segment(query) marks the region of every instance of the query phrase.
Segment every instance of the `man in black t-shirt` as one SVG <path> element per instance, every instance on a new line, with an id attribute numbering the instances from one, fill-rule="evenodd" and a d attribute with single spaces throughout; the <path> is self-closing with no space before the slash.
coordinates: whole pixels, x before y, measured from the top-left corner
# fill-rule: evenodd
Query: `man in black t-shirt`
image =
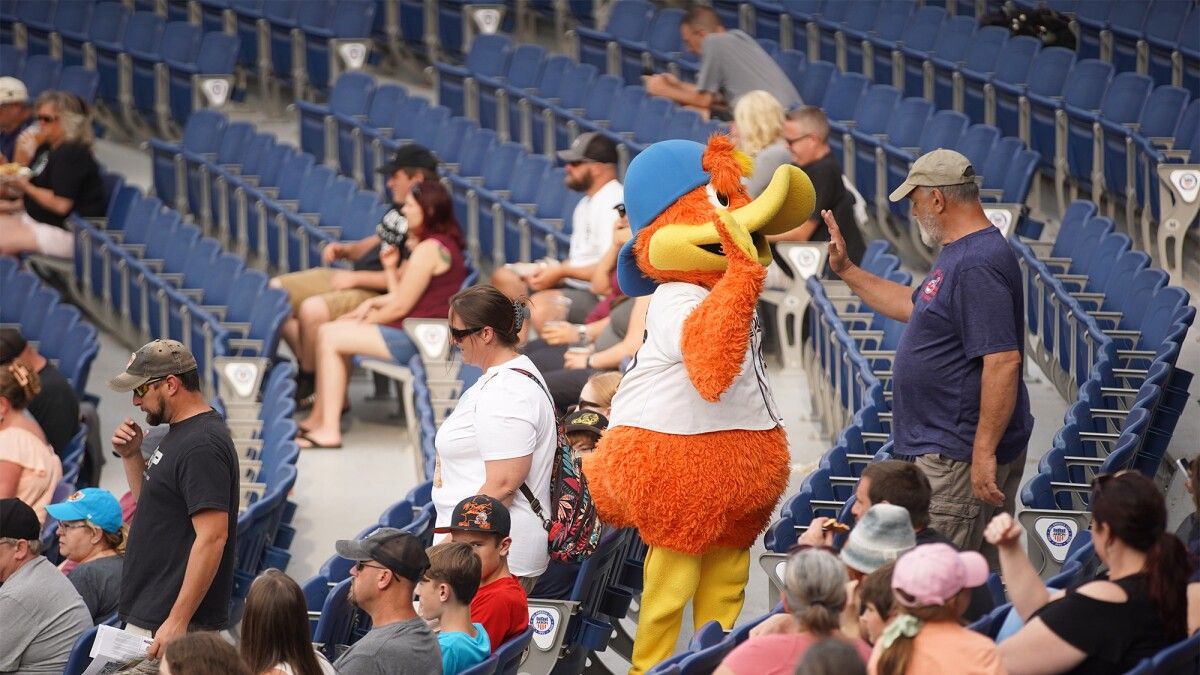
<path id="1" fill-rule="evenodd" d="M 73 436 L 78 432 L 80 421 L 80 403 L 72 386 L 59 370 L 26 341 L 17 329 L 0 329 L 0 367 L 16 360 L 20 360 L 36 371 L 39 377 L 40 391 L 28 405 L 28 410 L 43 431 L 49 443 L 61 458 Z"/>
<path id="2" fill-rule="evenodd" d="M 846 240 L 849 258 L 857 263 L 861 258 L 866 247 L 858 229 L 854 211 L 855 196 L 844 183 L 842 168 L 828 145 L 829 125 L 824 112 L 816 106 L 804 106 L 789 113 L 784 125 L 784 136 L 795 164 L 805 171 L 813 185 L 816 199 L 812 217 L 803 224 L 781 235 L 768 236 L 768 241 L 830 241 L 829 232 L 819 214 L 825 209 L 833 212 Z M 775 263 L 768 270 L 766 285 L 771 288 L 785 288 L 788 284 L 786 273 Z"/>
<path id="3" fill-rule="evenodd" d="M 283 325 L 282 335 L 297 359 L 299 372 L 296 399 L 304 401 L 312 396 L 315 379 L 317 331 L 321 325 L 356 309 L 362 302 L 387 291 L 387 278 L 380 258 L 381 236 L 373 234 L 358 241 L 329 243 L 322 251 L 322 262 L 325 266 L 282 275 L 271 279 L 270 286 L 286 290 L 294 312 Z M 394 221 L 406 227 L 398 212 L 414 184 L 427 180 L 437 180 L 438 160 L 432 152 L 418 144 L 407 144 L 398 149 L 393 159 L 377 170 L 387 177 L 389 196 L 395 208 L 387 214 L 379 229 L 395 230 Z M 353 262 L 353 270 L 338 270 L 327 266 L 340 259 Z M 402 259 L 408 255 L 407 247 L 400 245 Z"/>
<path id="4" fill-rule="evenodd" d="M 239 495 L 238 460 L 227 424 L 208 404 L 200 390 L 197 363 L 181 343 L 162 339 L 150 342 L 133 354 L 124 372 L 108 382 L 115 392 L 133 391 L 133 404 L 145 412 L 147 425 L 169 423 L 170 429 L 147 461 L 142 454 L 143 429 L 129 417 L 113 432 L 112 446 L 123 462 L 129 485 L 138 505 L 126 548 L 119 613 L 131 631 L 154 638 L 149 655 L 158 658 L 164 645 L 189 630 L 220 630 L 229 626 L 228 606 L 232 591 Z"/>

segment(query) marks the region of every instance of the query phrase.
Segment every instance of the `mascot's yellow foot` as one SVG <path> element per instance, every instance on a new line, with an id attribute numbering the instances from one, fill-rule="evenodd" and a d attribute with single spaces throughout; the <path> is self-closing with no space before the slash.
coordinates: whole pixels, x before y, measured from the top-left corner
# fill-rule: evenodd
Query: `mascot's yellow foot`
<path id="1" fill-rule="evenodd" d="M 630 674 L 639 675 L 670 656 L 677 642 L 684 609 L 694 596 L 693 616 L 696 627 L 711 620 L 718 620 L 726 630 L 730 629 L 742 609 L 745 585 L 749 575 L 749 551 L 744 549 L 716 548 L 703 555 L 690 555 L 660 547 L 650 546 L 644 564 L 644 586 Z"/>

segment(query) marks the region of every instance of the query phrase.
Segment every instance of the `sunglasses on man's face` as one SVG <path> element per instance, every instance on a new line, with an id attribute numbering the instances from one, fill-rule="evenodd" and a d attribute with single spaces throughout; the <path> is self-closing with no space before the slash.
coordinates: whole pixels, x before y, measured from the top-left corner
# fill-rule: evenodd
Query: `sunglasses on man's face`
<path id="1" fill-rule="evenodd" d="M 141 398 L 145 396 L 153 385 L 166 379 L 170 375 L 149 380 L 133 390 L 133 393 L 136 397 Z"/>
<path id="2" fill-rule="evenodd" d="M 365 561 L 357 561 L 354 567 L 355 572 L 362 572 L 363 569 L 369 567 L 382 570 L 386 570 L 387 568 L 380 565 L 370 564 Z"/>

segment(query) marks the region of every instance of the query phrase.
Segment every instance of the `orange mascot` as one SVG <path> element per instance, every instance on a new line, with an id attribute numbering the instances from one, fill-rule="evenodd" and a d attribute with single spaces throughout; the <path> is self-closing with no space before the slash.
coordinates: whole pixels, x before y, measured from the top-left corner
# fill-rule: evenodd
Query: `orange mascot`
<path id="1" fill-rule="evenodd" d="M 644 344 L 624 377 L 613 402 L 610 425 L 594 453 L 584 458 L 584 472 L 601 518 L 610 525 L 636 527 L 649 546 L 644 568 L 644 586 L 631 673 L 640 674 L 670 655 L 676 643 L 685 606 L 692 601 L 694 626 L 716 619 L 728 630 L 741 612 L 750 565 L 749 547 L 764 529 L 789 480 L 790 458 L 787 440 L 769 386 L 760 350 L 760 327 L 754 312 L 772 256 L 765 235 L 781 234 L 808 220 L 814 207 L 813 186 L 804 172 L 790 164 L 777 169 L 767 189 L 753 202 L 741 183 L 752 167 L 750 158 L 737 151 L 727 135 L 712 135 L 707 145 L 675 139 L 651 145 L 631 162 L 625 178 L 625 202 L 633 237 L 619 254 L 617 274 L 621 290 L 629 296 L 651 295 Z"/>

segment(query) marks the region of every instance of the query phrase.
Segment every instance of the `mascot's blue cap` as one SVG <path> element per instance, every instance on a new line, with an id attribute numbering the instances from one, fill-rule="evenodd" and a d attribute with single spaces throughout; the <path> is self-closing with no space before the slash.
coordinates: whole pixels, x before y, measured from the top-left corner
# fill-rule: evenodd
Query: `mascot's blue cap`
<path id="1" fill-rule="evenodd" d="M 710 175 L 701 167 L 706 145 L 686 140 L 668 140 L 651 145 L 634 158 L 627 169 L 624 180 L 624 199 L 633 238 L 621 248 L 617 265 L 618 282 L 623 293 L 632 297 L 651 295 L 659 284 L 646 276 L 638 268 L 633 246 L 638 234 L 669 206 L 688 193 L 710 181 Z"/>

